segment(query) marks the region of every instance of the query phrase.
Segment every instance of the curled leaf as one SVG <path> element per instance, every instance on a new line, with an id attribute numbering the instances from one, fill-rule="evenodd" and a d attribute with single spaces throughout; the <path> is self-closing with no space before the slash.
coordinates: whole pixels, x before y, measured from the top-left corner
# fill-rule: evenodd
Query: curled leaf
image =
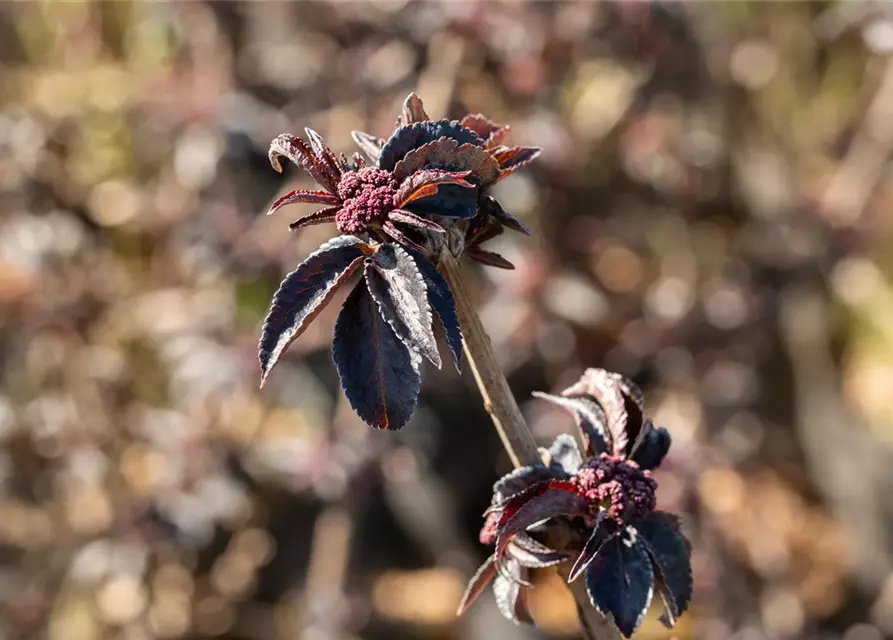
<path id="1" fill-rule="evenodd" d="M 527 570 L 520 565 L 515 559 L 508 557 L 503 564 L 504 571 L 496 576 L 493 583 L 493 590 L 498 609 L 503 616 L 516 624 L 525 623 L 531 623 L 532 619 L 526 605 L 526 598 L 522 596 L 524 591 L 523 587 L 527 582 Z"/>
<path id="2" fill-rule="evenodd" d="M 598 455 L 611 450 L 611 437 L 606 428 L 606 420 L 604 412 L 598 404 L 588 398 L 578 397 L 570 398 L 555 396 L 541 392 L 533 392 L 533 396 L 550 402 L 567 409 L 573 413 L 575 420 L 585 439 L 585 449 L 589 455 Z"/>
<path id="3" fill-rule="evenodd" d="M 461 372 L 462 348 L 462 333 L 456 309 L 455 301 L 446 279 L 437 269 L 423 254 L 409 250 L 425 282 L 428 302 L 439 318 L 444 331 L 445 339 L 453 357 L 454 364 L 457 370 Z"/>
<path id="4" fill-rule="evenodd" d="M 629 416 L 619 377 L 602 369 L 588 368 L 578 382 L 562 392 L 562 396 L 571 397 L 590 396 L 600 405 L 604 412 L 607 420 L 607 431 L 611 436 L 612 453 L 616 455 L 623 455 L 630 440 L 627 428 Z"/>
<path id="5" fill-rule="evenodd" d="M 477 178 L 482 186 L 494 182 L 499 174 L 499 167 L 491 155 L 476 143 L 461 143 L 452 137 L 442 137 L 430 141 L 405 153 L 394 167 L 393 174 L 398 181 L 404 180 L 415 172 L 427 167 L 449 168 L 451 170 L 470 170 Z"/>
<path id="6" fill-rule="evenodd" d="M 532 231 L 527 225 L 504 210 L 500 204 L 491 196 L 485 196 L 480 199 L 480 209 L 482 214 L 491 216 L 497 220 L 502 226 L 527 235 L 532 235 Z"/>
<path id="7" fill-rule="evenodd" d="M 497 574 L 495 562 L 495 556 L 490 556 L 479 568 L 469 582 L 457 610 L 457 615 L 460 616 L 472 605 Z"/>
<path id="8" fill-rule="evenodd" d="M 301 218 L 289 224 L 290 231 L 296 231 L 306 226 L 310 226 L 314 225 L 327 223 L 335 221 L 336 213 L 342 208 L 340 206 L 331 207 L 317 211 L 307 216 Z"/>
<path id="9" fill-rule="evenodd" d="M 306 328 L 331 299 L 335 292 L 355 271 L 372 248 L 354 236 L 342 236 L 323 245 L 298 266 L 296 270 L 286 276 L 273 298 L 270 310 L 265 320 L 259 344 L 259 357 L 262 373 L 262 386 L 288 347 Z"/>
<path id="10" fill-rule="evenodd" d="M 570 434 L 559 434 L 550 446 L 548 450 L 552 463 L 557 464 L 566 472 L 572 474 L 576 474 L 583 462 L 583 458 L 576 441 Z"/>
<path id="11" fill-rule="evenodd" d="M 297 166 L 302 168 L 321 186 L 332 195 L 337 195 L 337 186 L 339 176 L 333 173 L 328 164 L 316 156 L 313 152 L 301 138 L 290 134 L 281 134 L 272 141 L 268 154 L 271 164 L 276 171 L 281 172 L 282 168 L 278 157 L 286 157 Z"/>
<path id="12" fill-rule="evenodd" d="M 509 270 L 516 269 L 513 264 L 497 253 L 485 250 L 477 246 L 468 246 L 465 251 L 465 255 L 476 261 L 486 265 Z"/>
<path id="13" fill-rule="evenodd" d="M 304 128 L 310 142 L 312 150 L 321 163 L 335 180 L 336 185 L 342 174 L 342 170 L 338 159 L 325 143 L 322 137 L 315 130 L 308 128 Z"/>
<path id="14" fill-rule="evenodd" d="M 499 173 L 498 180 L 502 180 L 524 166 L 530 163 L 540 155 L 541 149 L 533 147 L 501 147 L 492 151 L 493 156 L 499 167 Z"/>
<path id="15" fill-rule="evenodd" d="M 419 356 L 407 349 L 381 317 L 377 305 L 362 280 L 349 295 L 339 315 L 334 331 L 333 356 L 343 390 L 352 408 L 368 424 L 378 429 L 396 430 L 405 425 L 415 410 L 420 389 Z"/>
<path id="16" fill-rule="evenodd" d="M 643 425 L 641 435 L 633 449 L 630 457 L 643 469 L 652 469 L 660 465 L 669 450 L 671 443 L 671 437 L 669 431 L 665 428 L 654 428 L 651 419 L 646 419 Z"/>
<path id="17" fill-rule="evenodd" d="M 508 134 L 511 127 L 499 125 L 491 121 L 481 114 L 469 114 L 460 121 L 461 125 L 475 132 L 485 143 L 485 147 L 489 149 L 498 146 Z"/>
<path id="18" fill-rule="evenodd" d="M 298 203 L 302 203 L 332 205 L 340 205 L 340 199 L 338 197 L 323 191 L 300 190 L 293 190 L 276 199 L 268 210 L 267 215 L 272 214 L 283 206 Z"/>

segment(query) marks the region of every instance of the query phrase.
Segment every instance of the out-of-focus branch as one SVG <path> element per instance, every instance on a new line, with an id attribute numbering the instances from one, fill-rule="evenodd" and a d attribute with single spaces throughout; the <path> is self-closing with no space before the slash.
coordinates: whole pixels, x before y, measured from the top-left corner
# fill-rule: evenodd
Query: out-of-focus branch
<path id="1" fill-rule="evenodd" d="M 463 283 L 456 260 L 446 248 L 441 254 L 440 267 L 449 284 L 454 296 L 463 333 L 463 344 L 468 364 L 474 375 L 486 409 L 490 415 L 506 450 L 516 467 L 541 462 L 540 454 L 534 438 L 519 409 L 493 351 L 489 337 L 485 332 Z M 584 638 L 588 640 L 618 640 L 620 636 L 615 626 L 598 612 L 590 603 L 583 581 L 579 580 L 568 585 L 576 601 L 578 616 Z M 571 567 L 567 566 L 561 574 L 566 581 Z"/>

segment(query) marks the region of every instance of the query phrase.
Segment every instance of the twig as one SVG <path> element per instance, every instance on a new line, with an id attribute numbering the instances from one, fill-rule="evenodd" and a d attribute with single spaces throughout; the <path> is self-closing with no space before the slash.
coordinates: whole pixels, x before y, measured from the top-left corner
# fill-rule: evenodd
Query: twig
<path id="1" fill-rule="evenodd" d="M 468 365 L 472 370 L 487 411 L 490 415 L 506 450 L 515 467 L 541 462 L 540 454 L 534 438 L 522 415 L 493 352 L 489 336 L 485 332 L 462 281 L 457 261 L 448 250 L 443 249 L 439 266 L 448 282 L 454 296 L 463 333 L 463 345 Z M 577 581 L 568 585 L 576 601 L 578 615 L 583 636 L 587 640 L 618 640 L 620 636 L 615 626 L 592 607 L 582 581 Z M 567 580 L 567 569 L 560 574 Z"/>

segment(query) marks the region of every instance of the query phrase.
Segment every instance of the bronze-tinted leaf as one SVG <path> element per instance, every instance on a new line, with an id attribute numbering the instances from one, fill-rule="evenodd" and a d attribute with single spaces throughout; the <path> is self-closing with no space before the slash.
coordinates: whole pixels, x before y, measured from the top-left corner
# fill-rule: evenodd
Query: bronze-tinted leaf
<path id="1" fill-rule="evenodd" d="M 384 140 L 367 133 L 359 131 L 352 131 L 351 135 L 354 141 L 373 164 L 377 164 L 384 144 Z"/>
<path id="2" fill-rule="evenodd" d="M 365 275 L 369 290 L 377 304 L 382 317 L 390 326 L 399 340 L 410 349 L 424 356 L 437 367 L 442 367 L 432 326 L 432 317 L 424 281 L 414 260 L 405 250 L 395 244 L 384 244 L 366 266 Z"/>
<path id="3" fill-rule="evenodd" d="M 395 206 L 401 207 L 415 200 L 435 194 L 440 185 L 455 185 L 465 188 L 474 188 L 473 184 L 464 179 L 472 173 L 468 171 L 459 172 L 431 169 L 433 170 L 421 170 L 414 173 L 403 181 L 395 197 Z"/>
<path id="4" fill-rule="evenodd" d="M 393 173 L 395 180 L 401 181 L 423 168 L 430 166 L 469 170 L 477 177 L 482 186 L 490 183 L 496 180 L 499 174 L 499 168 L 496 162 L 487 151 L 478 145 L 471 143 L 461 144 L 453 138 L 443 137 L 427 143 L 406 153 L 394 168 Z"/>
<path id="5" fill-rule="evenodd" d="M 289 224 L 290 231 L 296 231 L 304 227 L 309 226 L 334 222 L 337 213 L 341 207 L 337 206 L 319 210 L 307 216 L 300 218 Z"/>
<path id="6" fill-rule="evenodd" d="M 365 256 L 372 251 L 371 247 L 354 236 L 342 236 L 323 245 L 298 266 L 296 270 L 286 276 L 273 298 L 270 310 L 264 323 L 258 351 L 262 372 L 262 386 L 288 347 L 306 328 L 330 300 L 334 293 L 362 263 Z"/>
<path id="7" fill-rule="evenodd" d="M 293 190 L 276 199 L 268 210 L 267 215 L 272 214 L 280 208 L 287 205 L 299 203 L 319 204 L 328 205 L 336 205 L 340 204 L 340 198 L 334 195 L 322 191 L 300 190 Z"/>
<path id="8" fill-rule="evenodd" d="M 463 126 L 475 132 L 485 143 L 485 147 L 490 148 L 498 146 L 510 132 L 510 127 L 497 124 L 491 121 L 481 114 L 469 114 L 463 118 L 459 123 Z"/>
<path id="9" fill-rule="evenodd" d="M 513 270 L 515 268 L 513 264 L 497 253 L 488 251 L 476 246 L 471 246 L 465 248 L 465 255 L 470 258 L 476 261 L 486 265 L 509 270 Z"/>
<path id="10" fill-rule="evenodd" d="M 611 435 L 612 453 L 616 455 L 625 455 L 627 445 L 630 441 L 627 429 L 628 415 L 626 404 L 619 377 L 614 374 L 603 369 L 589 368 L 584 373 L 578 382 L 563 391 L 561 395 L 565 397 L 573 397 L 588 396 L 595 400 L 604 410 L 607 422 L 607 430 Z"/>
<path id="11" fill-rule="evenodd" d="M 410 225 L 419 229 L 427 230 L 436 233 L 445 233 L 445 229 L 438 224 L 411 212 L 399 209 L 395 209 L 389 213 L 389 217 L 392 221 Z"/>
<path id="12" fill-rule="evenodd" d="M 341 166 L 336 156 L 326 144 L 321 136 L 315 130 L 308 128 L 304 128 L 310 142 L 311 148 L 314 153 L 323 165 L 327 168 L 328 172 L 337 184 L 342 174 Z"/>
<path id="13" fill-rule="evenodd" d="M 286 157 L 296 165 L 302 168 L 321 186 L 333 195 L 337 195 L 337 177 L 332 175 L 330 169 L 318 158 L 301 138 L 290 134 L 280 134 L 271 143 L 268 155 L 271 164 L 275 170 L 281 172 L 282 168 L 278 157 Z"/>
<path id="14" fill-rule="evenodd" d="M 419 356 L 404 346 L 381 316 L 376 303 L 367 289 L 365 281 L 360 281 L 349 296 L 340 313 L 336 324 L 332 349 L 342 388 L 351 406 L 366 423 L 378 429 L 396 430 L 405 425 L 415 411 L 420 387 Z"/>
<path id="15" fill-rule="evenodd" d="M 403 104 L 402 112 L 398 122 L 398 126 L 402 126 L 418 122 L 430 120 L 424 109 L 422 101 L 417 94 L 413 92 L 408 95 Z"/>
<path id="16" fill-rule="evenodd" d="M 541 149 L 533 147 L 500 147 L 492 152 L 494 157 L 498 164 L 499 168 L 499 181 L 510 175 L 515 171 L 530 163 L 540 155 Z"/>

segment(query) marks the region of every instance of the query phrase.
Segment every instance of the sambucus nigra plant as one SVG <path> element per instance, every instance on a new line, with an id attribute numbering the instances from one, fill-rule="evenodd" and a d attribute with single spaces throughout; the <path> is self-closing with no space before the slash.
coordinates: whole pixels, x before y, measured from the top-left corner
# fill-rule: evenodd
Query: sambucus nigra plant
<path id="1" fill-rule="evenodd" d="M 583 542 L 569 575 L 571 582 L 583 574 L 592 604 L 605 614 L 610 613 L 621 632 L 629 638 L 640 624 L 649 606 L 655 587 L 662 598 L 664 611 L 661 620 L 670 628 L 689 604 L 692 587 L 689 546 L 674 515 L 656 510 L 656 484 L 649 471 L 659 465 L 670 448 L 670 436 L 665 428 L 655 428 L 650 420 L 643 420 L 642 393 L 632 382 L 601 369 L 588 369 L 577 383 L 558 396 L 534 394 L 571 410 L 585 436 L 585 460 L 573 437 L 561 434 L 544 454 L 547 463 L 523 466 L 496 482 L 491 505 L 479 538 L 483 544 L 495 545 L 495 551 L 472 579 L 458 611 L 463 612 L 492 580 L 500 612 L 515 622 L 530 621 L 524 598 L 528 569 L 552 566 L 571 557 L 570 549 L 552 549 L 536 537 L 544 534 L 548 524 L 560 520 Z"/>
<path id="2" fill-rule="evenodd" d="M 345 301 L 334 329 L 333 356 L 345 394 L 357 414 L 374 428 L 399 429 L 409 420 L 418 402 L 421 358 L 442 366 L 432 326 L 434 314 L 439 318 L 457 370 L 461 368 L 463 339 L 456 299 L 471 327 L 466 345 L 481 391 L 488 397 L 500 396 L 504 415 L 490 409 L 503 437 L 510 430 L 525 437 L 503 438 L 510 455 L 527 464 L 498 481 L 479 539 L 496 550 L 472 579 L 460 607 L 461 614 L 492 581 L 500 611 L 514 622 L 531 622 L 525 601 L 528 569 L 556 565 L 577 554 L 567 579 L 584 578 L 589 601 L 601 614 L 610 614 L 620 631 L 629 638 L 641 622 L 656 588 L 664 604 L 663 622 L 670 627 L 688 606 L 692 588 L 689 547 L 675 516 L 656 510 L 656 483 L 650 473 L 663 459 L 670 446 L 670 434 L 644 418 L 642 393 L 631 381 L 600 369 L 589 369 L 577 383 L 557 396 L 534 394 L 572 411 L 583 435 L 585 458 L 571 435 L 561 435 L 539 455 L 467 299 L 453 258 L 463 254 L 486 265 L 513 269 L 508 260 L 479 246 L 507 228 L 529 234 L 528 227 L 503 210 L 487 189 L 537 157 L 539 148 L 503 146 L 508 129 L 475 114 L 456 121 L 429 119 L 417 95 L 408 96 L 393 134 L 386 141 L 359 131 L 352 135 L 371 165 L 360 154 L 335 156 L 316 132 L 306 129 L 309 143 L 288 133 L 273 139 L 268 157 L 280 172 L 280 156 L 303 168 L 323 190 L 294 190 L 275 200 L 269 212 L 294 203 L 324 204 L 324 208 L 290 224 L 291 229 L 333 221 L 341 234 L 320 247 L 285 278 L 276 292 L 260 338 L 259 353 L 263 384 L 288 348 L 348 280 L 362 268 L 362 275 Z"/>
<path id="3" fill-rule="evenodd" d="M 335 292 L 362 266 L 363 276 L 346 300 L 334 330 L 333 354 L 342 387 L 353 409 L 369 424 L 380 429 L 399 429 L 409 420 L 416 406 L 420 385 L 420 364 L 423 356 L 439 368 L 441 363 L 432 327 L 432 308 L 440 320 L 457 369 L 461 368 L 461 333 L 452 293 L 435 265 L 445 243 L 454 255 L 464 254 L 477 261 L 502 268 L 514 268 L 502 257 L 479 246 L 509 228 L 529 234 L 525 225 L 505 211 L 486 190 L 538 156 L 539 148 L 502 146 L 510 127 L 496 125 L 480 115 L 469 115 L 459 121 L 429 119 L 419 98 L 413 93 L 406 100 L 395 130 L 387 141 L 356 131 L 353 137 L 374 166 L 355 153 L 350 165 L 345 156 L 336 157 L 316 132 L 306 129 L 309 142 L 285 133 L 272 140 L 269 155 L 273 167 L 281 172 L 280 156 L 303 168 L 324 190 L 294 190 L 275 200 L 268 213 L 292 203 L 322 204 L 326 207 L 289 225 L 292 230 L 332 221 L 343 235 L 323 245 L 282 280 L 264 325 L 258 350 L 263 384 L 287 349 L 331 299 Z"/>

